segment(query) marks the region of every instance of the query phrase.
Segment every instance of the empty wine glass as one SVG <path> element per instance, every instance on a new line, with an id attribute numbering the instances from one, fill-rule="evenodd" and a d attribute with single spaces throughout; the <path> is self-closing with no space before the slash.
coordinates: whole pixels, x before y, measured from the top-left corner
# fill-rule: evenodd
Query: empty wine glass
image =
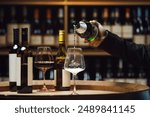
<path id="1" fill-rule="evenodd" d="M 54 64 L 54 59 L 52 53 L 52 51 L 50 47 L 38 47 L 37 50 L 35 57 L 35 62 L 34 60 L 35 67 L 42 71 L 43 75 L 43 79 L 44 81 L 42 89 L 39 91 L 45 92 L 49 91 L 48 90 L 45 83 L 45 74 L 47 70 L 52 68 Z"/>
<path id="2" fill-rule="evenodd" d="M 72 95 L 78 95 L 78 93 L 76 91 L 76 84 L 75 79 L 76 81 L 77 74 L 85 69 L 85 64 L 84 57 L 82 53 L 82 49 L 81 48 L 77 48 L 73 47 L 75 48 L 68 48 L 66 57 L 64 65 L 64 69 L 67 71 L 71 72 L 73 75 L 73 79 L 74 83 L 73 86 L 73 90 Z"/>

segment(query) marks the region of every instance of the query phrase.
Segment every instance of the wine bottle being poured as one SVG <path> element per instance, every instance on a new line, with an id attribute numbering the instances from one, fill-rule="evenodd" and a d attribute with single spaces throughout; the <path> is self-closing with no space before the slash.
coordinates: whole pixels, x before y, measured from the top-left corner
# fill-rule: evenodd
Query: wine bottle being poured
<path id="1" fill-rule="evenodd" d="M 74 27 L 76 27 L 75 30 L 78 35 L 82 38 L 84 38 L 88 40 L 90 42 L 94 41 L 96 38 L 98 34 L 98 28 L 94 25 L 87 21 L 79 21 L 78 23 L 74 23 Z"/>

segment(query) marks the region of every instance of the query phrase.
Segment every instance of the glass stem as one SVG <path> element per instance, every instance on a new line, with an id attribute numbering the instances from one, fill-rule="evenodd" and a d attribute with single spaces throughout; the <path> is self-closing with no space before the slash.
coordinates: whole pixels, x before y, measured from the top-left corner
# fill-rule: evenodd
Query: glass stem
<path id="1" fill-rule="evenodd" d="M 77 75 L 74 75 L 73 73 L 73 94 L 76 94 L 76 79 Z"/>
<path id="2" fill-rule="evenodd" d="M 45 79 L 45 73 L 47 72 L 43 71 L 43 80 L 44 84 L 43 82 L 43 87 L 46 88 Z"/>

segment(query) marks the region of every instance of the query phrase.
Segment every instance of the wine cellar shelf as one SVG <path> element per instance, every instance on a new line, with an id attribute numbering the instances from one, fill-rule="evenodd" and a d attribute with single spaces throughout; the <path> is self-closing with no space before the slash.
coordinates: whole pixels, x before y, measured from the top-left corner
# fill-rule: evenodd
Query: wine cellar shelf
<path id="1" fill-rule="evenodd" d="M 125 33 L 126 39 L 130 39 L 130 41 L 134 41 L 133 36 L 139 36 L 137 32 L 134 32 L 134 28 L 139 28 L 140 24 L 134 24 L 131 20 L 138 19 L 137 15 L 140 15 L 140 18 L 145 20 L 145 16 L 150 17 L 150 0 L 90 0 L 0 0 L 0 11 L 3 11 L 6 13 L 6 24 L 11 23 L 7 20 L 11 20 L 12 15 L 11 10 L 12 7 L 15 7 L 17 16 L 16 20 L 19 21 L 16 23 L 23 23 L 22 19 L 24 18 L 22 14 L 23 14 L 24 8 L 29 10 L 25 11 L 25 15 L 29 15 L 28 19 L 31 26 L 35 26 L 35 18 L 38 17 L 41 22 L 39 30 L 40 28 L 42 31 L 41 23 L 45 32 L 44 33 L 40 33 L 42 42 L 32 47 L 31 39 L 29 42 L 34 55 L 37 46 L 44 44 L 49 44 L 46 42 L 52 42 L 47 39 L 44 43 L 43 37 L 47 34 L 45 30 L 49 28 L 49 27 L 54 30 L 53 34 L 54 35 L 50 34 L 46 36 L 53 36 L 53 44 L 57 45 L 53 50 L 53 54 L 55 55 L 57 50 L 58 45 L 54 42 L 59 38 L 55 31 L 61 29 L 58 27 L 60 19 L 63 26 L 65 33 L 66 45 L 68 46 L 69 41 L 73 39 L 73 31 L 70 25 L 72 25 L 71 21 L 73 19 L 78 21 L 83 20 L 92 20 L 95 18 L 103 25 L 105 21 L 108 27 L 112 29 L 110 31 L 118 35 L 117 33 L 112 31 L 120 31 L 119 33 Z M 103 51 L 98 48 L 93 48 L 86 46 L 82 46 L 86 43 L 80 43 L 81 39 L 77 39 L 79 46 L 83 48 L 83 53 L 86 57 L 85 56 L 86 63 L 86 67 L 85 71 L 78 75 L 79 80 L 105 80 L 119 82 L 141 83 L 150 86 L 149 76 L 146 76 L 146 72 L 144 71 L 143 67 L 139 66 L 134 66 L 121 58 L 117 58 Z M 0 46 L 0 77 L 0 81 L 5 81 L 8 76 L 8 62 L 9 44 L 7 43 Z M 146 44 L 150 44 L 150 33 L 146 30 L 139 34 L 144 38 L 141 40 L 137 39 L 136 41 L 141 42 Z M 45 25 L 47 22 L 47 11 L 50 12 L 52 11 L 52 19 L 51 24 L 57 24 L 53 27 Z M 42 74 L 34 66 L 34 80 L 38 80 L 41 79 Z M 46 75 L 47 79 L 53 79 L 53 71 L 48 71 Z M 125 30 L 121 32 L 120 29 L 122 29 L 125 23 L 129 24 L 126 31 Z M 119 30 L 115 30 L 116 29 L 115 21 L 119 24 Z M 63 17 L 58 17 L 59 11 L 63 14 Z M 146 24 L 143 27 L 148 29 Z M 94 11 L 98 14 L 96 17 Z M 112 14 L 118 14 L 112 17 Z M 0 31 L 0 37 L 2 32 L 4 31 Z M 128 21 L 127 17 L 129 17 L 130 20 Z M 8 34 L 7 31 L 3 34 Z M 35 36 L 32 31 L 30 32 Z M 3 8 L 5 9 L 1 10 L 1 7 Z M 125 15 L 127 10 L 127 16 Z M 73 11 L 74 15 L 71 15 Z M 1 18 L 4 15 L 0 15 Z M 147 18 L 149 22 L 150 18 Z M 34 16 L 34 11 L 36 15 Z M 71 38 L 70 40 L 69 35 Z"/>
<path id="2" fill-rule="evenodd" d="M 24 0 L 26 1 L 20 0 L 0 0 L 1 5 L 2 4 L 13 5 L 11 4 L 20 5 L 62 5 L 66 6 L 77 5 L 85 5 L 83 6 L 91 5 L 89 6 L 94 5 L 146 5 L 150 4 L 150 1 L 148 0 L 141 1 L 137 0 L 106 0 L 108 1 L 102 0 L 91 0 L 93 1 L 89 0 L 41 0 L 43 1 L 39 0 Z"/>
<path id="3" fill-rule="evenodd" d="M 140 0 L 106 0 L 87 0 L 41 0 L 23 0 L 0 0 L 0 5 L 18 5 L 23 6 L 21 5 L 34 6 L 39 6 L 37 5 L 44 6 L 50 6 L 55 7 L 59 6 L 64 8 L 64 29 L 66 33 L 65 36 L 66 40 L 68 37 L 69 15 L 69 8 L 73 6 L 73 7 L 84 6 L 92 6 L 90 7 L 99 6 L 146 6 L 150 5 L 150 0 L 138 1 Z M 101 50 L 97 51 L 99 50 L 94 51 L 96 50 L 93 51 L 93 49 L 85 49 L 84 54 L 87 55 L 99 55 L 97 56 L 105 55 L 109 55 L 109 54 Z M 0 55 L 6 55 L 8 54 L 8 50 L 5 46 L 5 50 L 4 47 L 2 50 L 0 47 Z"/>

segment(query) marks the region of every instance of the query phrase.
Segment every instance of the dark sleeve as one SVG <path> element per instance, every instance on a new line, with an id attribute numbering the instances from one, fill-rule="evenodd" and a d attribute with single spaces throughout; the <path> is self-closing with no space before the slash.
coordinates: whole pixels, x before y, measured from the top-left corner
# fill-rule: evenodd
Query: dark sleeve
<path id="1" fill-rule="evenodd" d="M 137 65 L 141 65 L 146 67 L 150 67 L 150 46 L 148 46 L 132 43 L 134 42 L 130 42 L 121 38 L 114 34 L 108 31 L 107 30 L 107 35 L 105 39 L 103 41 L 99 47 L 105 51 L 109 53 L 114 56 L 120 57 L 127 60 L 128 61 L 132 63 Z"/>

